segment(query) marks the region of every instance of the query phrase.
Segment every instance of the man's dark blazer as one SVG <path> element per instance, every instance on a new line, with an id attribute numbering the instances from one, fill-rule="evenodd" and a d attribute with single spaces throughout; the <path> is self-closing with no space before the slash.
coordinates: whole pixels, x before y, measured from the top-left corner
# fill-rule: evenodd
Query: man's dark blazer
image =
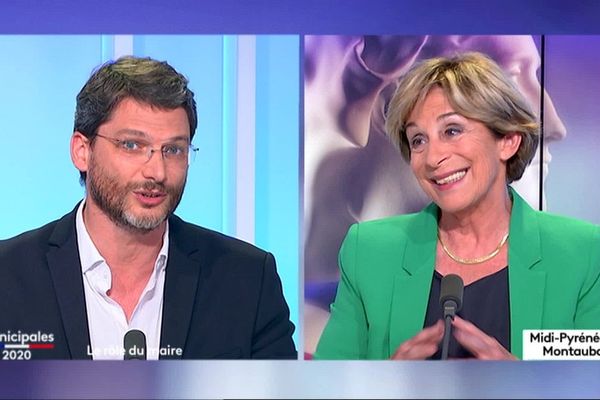
<path id="1" fill-rule="evenodd" d="M 231 358 L 256 359 L 296 359 L 296 352 L 292 337 L 294 327 L 289 318 L 289 310 L 284 298 L 273 255 L 244 242 L 185 222 L 173 215 L 169 220 L 169 249 L 165 280 L 160 348 L 183 348 L 183 359 L 226 359 Z M 88 348 L 90 343 L 83 284 L 75 226 L 76 209 L 63 217 L 40 228 L 0 242 L 0 334 L 11 332 L 54 334 L 54 349 L 32 349 L 32 358 L 70 359 L 89 359 Z"/>

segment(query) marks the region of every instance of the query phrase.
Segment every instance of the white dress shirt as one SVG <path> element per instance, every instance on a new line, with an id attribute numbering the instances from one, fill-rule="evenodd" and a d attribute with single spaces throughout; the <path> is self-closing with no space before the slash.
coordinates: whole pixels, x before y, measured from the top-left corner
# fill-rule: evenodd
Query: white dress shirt
<path id="1" fill-rule="evenodd" d="M 87 350 L 93 359 L 110 359 L 123 360 L 123 342 L 125 333 L 131 329 L 139 329 L 146 335 L 147 359 L 158 359 L 161 329 L 165 274 L 168 254 L 169 238 L 169 230 L 168 221 L 163 238 L 163 243 L 158 256 L 151 276 L 141 295 L 128 323 L 124 312 L 120 305 L 108 296 L 107 291 L 112 287 L 112 276 L 110 268 L 93 243 L 85 226 L 83 218 L 84 199 L 79 206 L 76 216 L 76 224 L 77 240 L 83 277 L 83 281 L 91 346 Z"/>

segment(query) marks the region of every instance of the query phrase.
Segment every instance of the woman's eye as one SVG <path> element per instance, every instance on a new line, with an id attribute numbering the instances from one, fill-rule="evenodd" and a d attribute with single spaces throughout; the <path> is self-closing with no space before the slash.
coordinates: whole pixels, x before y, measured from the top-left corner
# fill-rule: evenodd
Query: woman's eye
<path id="1" fill-rule="evenodd" d="M 421 135 L 417 135 L 410 140 L 410 147 L 412 151 L 418 151 L 423 148 L 424 144 L 426 143 L 425 139 Z"/>
<path id="2" fill-rule="evenodd" d="M 461 133 L 462 133 L 462 129 L 458 127 L 447 127 L 445 131 L 445 135 L 450 137 L 458 135 Z"/>

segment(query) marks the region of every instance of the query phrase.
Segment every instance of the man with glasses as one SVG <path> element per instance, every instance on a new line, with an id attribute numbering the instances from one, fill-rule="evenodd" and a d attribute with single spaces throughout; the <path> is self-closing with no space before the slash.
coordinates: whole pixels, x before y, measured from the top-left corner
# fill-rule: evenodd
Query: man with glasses
<path id="1" fill-rule="evenodd" d="M 143 358 L 297 358 L 292 336 L 294 328 L 275 267 L 274 256 L 251 245 L 185 222 L 173 214 L 183 195 L 188 167 L 197 149 L 191 144 L 197 125 L 195 96 L 187 86 L 188 80 L 166 63 L 147 58 L 125 57 L 103 65 L 93 74 L 77 96 L 74 131 L 71 139 L 71 161 L 80 172 L 80 180 L 87 190 L 85 199 L 74 210 L 56 222 L 0 243 L 0 343 L 5 347 L 20 345 L 25 358 L 123 359 L 139 357 L 140 349 L 128 354 L 127 337 L 132 331 L 138 338 L 133 347 L 146 348 Z"/>

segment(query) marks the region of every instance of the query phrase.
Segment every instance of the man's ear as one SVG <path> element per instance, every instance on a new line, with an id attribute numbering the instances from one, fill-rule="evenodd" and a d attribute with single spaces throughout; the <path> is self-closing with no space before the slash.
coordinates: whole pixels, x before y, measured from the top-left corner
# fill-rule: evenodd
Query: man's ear
<path id="1" fill-rule="evenodd" d="M 522 141 L 522 135 L 517 132 L 511 132 L 506 134 L 499 140 L 500 152 L 500 159 L 503 161 L 508 161 L 511 157 L 515 155 L 519 148 Z"/>
<path id="2" fill-rule="evenodd" d="M 84 136 L 81 132 L 75 131 L 71 137 L 70 148 L 70 152 L 72 161 L 74 165 L 79 171 L 83 172 L 87 172 L 89 163 L 90 153 L 90 142 L 88 138 Z"/>

